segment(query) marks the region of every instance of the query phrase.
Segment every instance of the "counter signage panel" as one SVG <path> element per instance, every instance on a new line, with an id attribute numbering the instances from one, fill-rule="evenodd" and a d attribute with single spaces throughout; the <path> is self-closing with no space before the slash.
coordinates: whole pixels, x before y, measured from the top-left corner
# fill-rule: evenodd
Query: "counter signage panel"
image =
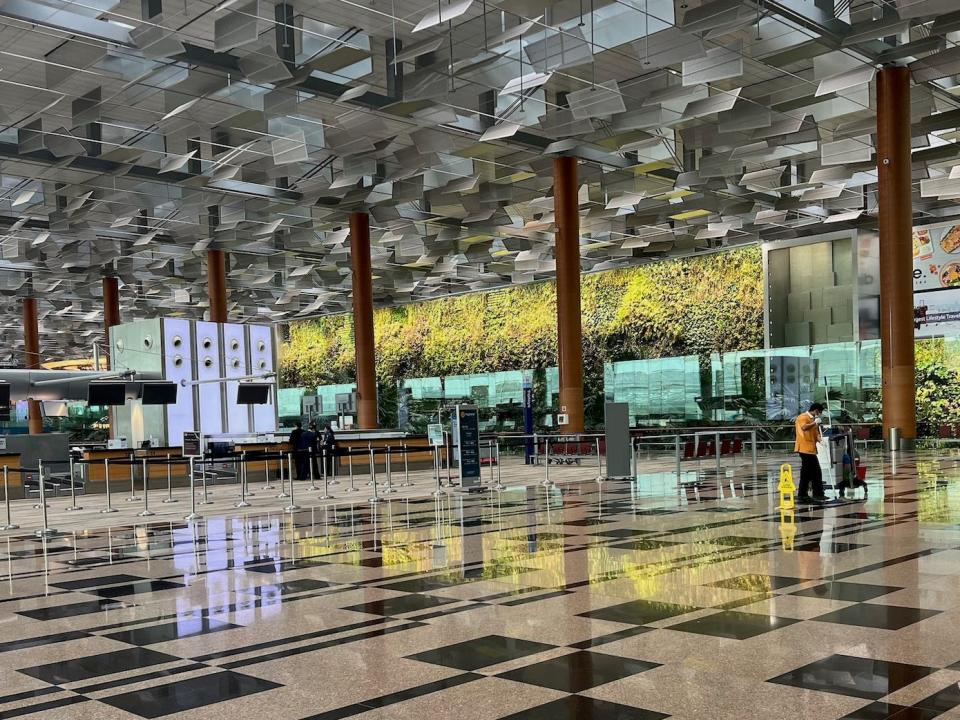
<path id="1" fill-rule="evenodd" d="M 444 445 L 443 425 L 439 423 L 435 423 L 427 425 L 427 431 L 428 441 L 431 446 L 440 447 Z"/>
<path id="2" fill-rule="evenodd" d="M 457 417 L 457 443 L 459 451 L 459 459 L 461 483 L 461 487 L 465 489 L 479 486 L 481 474 L 478 409 L 474 406 L 458 405 L 456 409 Z"/>
<path id="3" fill-rule="evenodd" d="M 202 457 L 202 442 L 200 432 L 192 431 L 184 431 L 182 443 L 182 457 Z"/>

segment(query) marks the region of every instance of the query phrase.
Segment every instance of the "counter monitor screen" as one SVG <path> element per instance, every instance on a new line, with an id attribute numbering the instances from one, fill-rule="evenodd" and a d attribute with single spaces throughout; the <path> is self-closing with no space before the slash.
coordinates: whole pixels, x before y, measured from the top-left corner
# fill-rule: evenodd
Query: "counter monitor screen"
<path id="1" fill-rule="evenodd" d="M 126 385 L 122 382 L 91 382 L 88 387 L 87 401 L 89 406 L 117 406 L 124 405 L 126 400 Z"/>
<path id="2" fill-rule="evenodd" d="M 260 405 L 269 404 L 270 390 L 271 385 L 268 383 L 238 383 L 237 388 L 237 405 Z"/>
<path id="3" fill-rule="evenodd" d="M 171 382 L 144 382 L 142 386 L 141 401 L 143 405 L 171 405 L 177 403 L 178 384 Z"/>

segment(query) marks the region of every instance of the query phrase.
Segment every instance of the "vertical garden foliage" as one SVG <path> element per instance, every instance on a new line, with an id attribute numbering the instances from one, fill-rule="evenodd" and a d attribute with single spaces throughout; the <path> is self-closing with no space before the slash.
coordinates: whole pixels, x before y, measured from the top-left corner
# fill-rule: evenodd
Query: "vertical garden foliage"
<path id="1" fill-rule="evenodd" d="M 602 417 L 604 362 L 750 349 L 762 346 L 763 309 L 762 264 L 760 248 L 750 247 L 714 255 L 662 262 L 583 276 L 581 293 L 587 421 L 598 422 Z M 543 369 L 556 364 L 556 294 L 551 281 L 376 310 L 374 318 L 379 382 L 388 389 L 404 378 L 454 375 L 514 369 Z M 281 380 L 284 386 L 312 386 L 353 381 L 354 351 L 350 314 L 292 323 L 289 341 L 280 348 Z"/>

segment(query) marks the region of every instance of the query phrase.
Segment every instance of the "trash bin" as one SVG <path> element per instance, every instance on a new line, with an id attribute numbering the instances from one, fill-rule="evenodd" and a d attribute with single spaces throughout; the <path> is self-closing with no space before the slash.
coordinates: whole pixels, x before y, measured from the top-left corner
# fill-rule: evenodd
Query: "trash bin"
<path id="1" fill-rule="evenodd" d="M 888 435 L 888 443 L 887 447 L 890 452 L 898 452 L 901 448 L 901 429 L 898 427 L 890 427 Z"/>

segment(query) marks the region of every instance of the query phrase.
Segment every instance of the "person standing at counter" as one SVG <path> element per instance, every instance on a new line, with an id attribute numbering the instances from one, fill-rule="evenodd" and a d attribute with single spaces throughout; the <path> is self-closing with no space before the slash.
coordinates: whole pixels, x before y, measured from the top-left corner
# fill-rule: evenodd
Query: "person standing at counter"
<path id="1" fill-rule="evenodd" d="M 337 451 L 337 441 L 332 426 L 328 424 L 325 429 L 321 443 L 321 446 L 324 452 L 326 473 L 329 477 L 335 473 L 335 458 Z"/>
<path id="2" fill-rule="evenodd" d="M 294 455 L 294 459 L 296 471 L 296 480 L 303 480 L 306 469 L 306 465 L 302 456 L 303 442 L 304 432 L 301 421 L 296 421 L 294 430 L 290 433 L 289 442 Z"/>

